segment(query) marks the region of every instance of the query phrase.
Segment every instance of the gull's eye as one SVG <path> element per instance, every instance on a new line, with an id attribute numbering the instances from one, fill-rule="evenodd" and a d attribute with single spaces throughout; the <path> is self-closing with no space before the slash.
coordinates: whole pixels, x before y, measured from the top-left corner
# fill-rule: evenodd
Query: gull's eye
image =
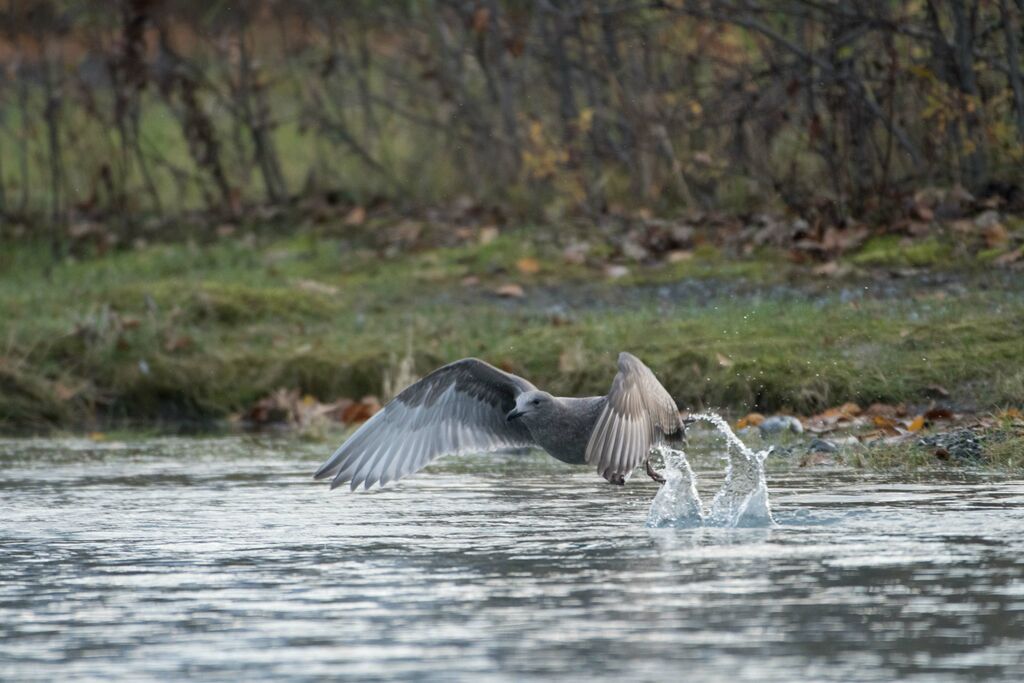
<path id="1" fill-rule="evenodd" d="M 533 405 L 539 405 L 540 403 L 540 399 L 533 399 L 532 402 Z"/>

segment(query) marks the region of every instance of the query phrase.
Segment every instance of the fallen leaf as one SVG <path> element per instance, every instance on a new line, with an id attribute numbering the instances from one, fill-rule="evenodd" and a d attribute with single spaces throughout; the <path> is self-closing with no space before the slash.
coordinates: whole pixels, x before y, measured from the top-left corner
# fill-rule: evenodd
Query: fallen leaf
<path id="1" fill-rule="evenodd" d="M 930 421 L 943 420 L 948 421 L 954 419 L 954 413 L 950 410 L 946 408 L 932 408 L 924 413 L 923 417 L 927 421 L 932 422 Z"/>
<path id="2" fill-rule="evenodd" d="M 1016 249 L 1003 254 L 994 259 L 993 263 L 998 266 L 1007 266 L 1017 262 L 1024 257 L 1024 247 L 1019 247 Z"/>
<path id="3" fill-rule="evenodd" d="M 924 427 L 925 423 L 925 418 L 923 415 L 919 415 L 908 425 L 907 429 L 911 432 L 918 432 Z"/>
<path id="4" fill-rule="evenodd" d="M 872 403 L 864 412 L 865 415 L 870 417 L 879 416 L 885 417 L 891 419 L 896 417 L 897 413 L 897 408 L 889 404 L 879 403 Z"/>
<path id="5" fill-rule="evenodd" d="M 105 434 L 101 432 L 95 431 L 88 434 L 89 439 L 95 442 L 105 441 L 107 438 Z"/>
<path id="6" fill-rule="evenodd" d="M 1024 420 L 1024 412 L 1017 408 L 1012 407 L 998 414 L 997 417 L 1001 419 L 1020 420 Z"/>
<path id="7" fill-rule="evenodd" d="M 356 206 L 347 214 L 344 220 L 345 224 L 351 226 L 358 226 L 364 224 L 366 217 L 366 211 L 364 207 L 360 206 Z"/>
<path id="8" fill-rule="evenodd" d="M 492 225 L 481 228 L 478 239 L 480 245 L 485 246 L 495 241 L 499 235 L 499 229 L 495 226 Z"/>
<path id="9" fill-rule="evenodd" d="M 604 272 L 609 279 L 619 279 L 628 275 L 630 272 L 626 266 L 612 264 L 605 267 Z"/>
<path id="10" fill-rule="evenodd" d="M 913 212 L 915 217 L 923 221 L 932 221 L 934 218 L 934 213 L 931 208 L 921 205 L 915 205 Z"/>
<path id="11" fill-rule="evenodd" d="M 840 265 L 838 261 L 830 261 L 814 267 L 812 271 L 814 275 L 826 277 L 829 277 L 838 275 L 840 271 Z"/>
<path id="12" fill-rule="evenodd" d="M 689 250 L 677 249 L 668 252 L 666 259 L 669 263 L 674 264 L 692 260 L 693 256 L 693 252 Z"/>
<path id="13" fill-rule="evenodd" d="M 526 295 L 523 287 L 515 283 L 509 283 L 498 287 L 495 292 L 498 296 L 506 298 L 522 298 Z"/>
<path id="14" fill-rule="evenodd" d="M 193 339 L 187 335 L 178 335 L 170 337 L 165 343 L 164 346 L 165 351 L 172 352 L 183 350 L 189 348 L 193 343 Z"/>
<path id="15" fill-rule="evenodd" d="M 483 6 L 478 6 L 473 13 L 471 21 L 473 31 L 478 34 L 483 33 L 487 28 L 490 17 L 490 12 L 488 8 Z"/>
<path id="16" fill-rule="evenodd" d="M 1009 234 L 1006 228 L 1000 223 L 995 223 L 985 229 L 984 234 L 987 246 L 991 248 L 997 247 L 1006 244 L 1009 240 Z"/>
<path id="17" fill-rule="evenodd" d="M 733 366 L 734 362 L 726 356 L 719 352 L 716 352 L 716 356 L 719 366 L 727 368 Z"/>
<path id="18" fill-rule="evenodd" d="M 60 401 L 67 401 L 73 398 L 78 393 L 76 389 L 68 387 L 61 383 L 58 382 L 54 384 L 54 393 Z"/>
<path id="19" fill-rule="evenodd" d="M 756 427 L 763 423 L 765 419 L 764 414 L 753 412 L 744 417 L 739 419 L 736 424 L 736 429 L 742 429 L 748 427 Z"/>
<path id="20" fill-rule="evenodd" d="M 366 396 L 361 401 L 348 405 L 343 411 L 341 417 L 342 421 L 349 424 L 357 422 L 364 422 L 381 409 L 380 401 L 374 396 Z"/>
<path id="21" fill-rule="evenodd" d="M 846 414 L 854 417 L 860 415 L 862 411 L 861 407 L 857 404 L 853 402 L 848 402 L 839 407 L 841 411 Z"/>
<path id="22" fill-rule="evenodd" d="M 538 273 L 540 270 L 540 264 L 535 258 L 525 257 L 517 260 L 516 265 L 517 269 L 522 273 L 526 275 L 532 275 Z"/>
<path id="23" fill-rule="evenodd" d="M 329 284 L 307 279 L 296 281 L 296 287 L 307 292 L 329 296 L 333 296 L 340 293 L 339 288 Z"/>

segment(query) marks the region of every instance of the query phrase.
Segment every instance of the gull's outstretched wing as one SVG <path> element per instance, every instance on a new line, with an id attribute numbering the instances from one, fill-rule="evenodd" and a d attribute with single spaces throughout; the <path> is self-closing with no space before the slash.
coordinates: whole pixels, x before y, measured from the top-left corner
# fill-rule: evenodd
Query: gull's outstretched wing
<path id="1" fill-rule="evenodd" d="M 683 428 L 676 404 L 651 371 L 633 355 L 623 352 L 618 357 L 618 370 L 605 404 L 592 432 L 586 450 L 586 462 L 595 465 L 599 474 L 612 483 L 622 484 L 635 467 L 644 462 L 652 447 L 666 436 L 678 434 Z"/>
<path id="2" fill-rule="evenodd" d="M 332 489 L 348 481 L 353 491 L 362 484 L 367 489 L 378 483 L 383 485 L 419 470 L 436 457 L 448 454 L 492 451 L 533 444 L 528 431 L 519 421 L 506 422 L 506 414 L 515 407 L 515 398 L 519 393 L 536 389 L 530 382 L 471 357 L 443 366 L 404 390 L 355 432 L 315 473 L 317 479 L 333 476 Z"/>

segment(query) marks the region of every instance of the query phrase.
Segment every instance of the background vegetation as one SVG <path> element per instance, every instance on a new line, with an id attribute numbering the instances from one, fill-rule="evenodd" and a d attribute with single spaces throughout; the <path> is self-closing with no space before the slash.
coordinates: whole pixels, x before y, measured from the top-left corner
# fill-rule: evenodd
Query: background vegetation
<path id="1" fill-rule="evenodd" d="M 668 0 L 642 3 L 629 0 L 440 0 L 372 1 L 16 0 L 0 9 L 0 209 L 7 220 L 66 227 L 101 218 L 119 223 L 127 234 L 195 209 L 229 220 L 258 207 L 280 208 L 311 201 L 366 204 L 388 201 L 409 209 L 467 201 L 550 221 L 575 211 L 591 216 L 641 206 L 660 214 L 702 209 L 749 211 L 787 208 L 813 223 L 834 224 L 899 216 L 909 195 L 925 186 L 957 187 L 975 197 L 998 196 L 1018 208 L 1024 203 L 1024 91 L 1021 56 L 1024 10 L 1022 0 Z"/>
<path id="2" fill-rule="evenodd" d="M 1020 405 L 1024 213 L 1024 0 L 664 0 L 437 0 L 372 1 L 10 0 L 0 3 L 0 430 L 100 425 L 105 420 L 267 418 L 268 411 L 362 401 L 458 355 L 480 355 L 560 392 L 604 392 L 615 352 L 628 347 L 652 363 L 682 407 L 813 413 L 844 402 L 928 405 L 938 399 L 970 412 Z"/>

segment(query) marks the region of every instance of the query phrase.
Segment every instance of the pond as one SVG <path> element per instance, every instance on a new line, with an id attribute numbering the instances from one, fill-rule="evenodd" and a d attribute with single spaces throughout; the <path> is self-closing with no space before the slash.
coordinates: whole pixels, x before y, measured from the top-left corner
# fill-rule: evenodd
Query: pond
<path id="1" fill-rule="evenodd" d="M 808 470 L 776 461 L 768 469 L 774 527 L 766 528 L 645 528 L 656 485 L 640 473 L 624 488 L 609 486 L 591 472 L 562 465 L 544 455 L 451 457 L 392 487 L 368 493 L 333 492 L 309 476 L 332 448 L 291 439 L 234 437 L 158 438 L 123 443 L 70 440 L 0 440 L 0 679 L 26 681 L 87 679 L 308 680 L 320 678 L 487 681 L 565 678 L 599 680 L 1021 680 L 1024 675 L 1024 481 L 983 474 L 880 475 L 848 470 Z M 709 451 L 692 458 L 704 498 L 710 498 L 722 480 L 722 463 Z"/>

